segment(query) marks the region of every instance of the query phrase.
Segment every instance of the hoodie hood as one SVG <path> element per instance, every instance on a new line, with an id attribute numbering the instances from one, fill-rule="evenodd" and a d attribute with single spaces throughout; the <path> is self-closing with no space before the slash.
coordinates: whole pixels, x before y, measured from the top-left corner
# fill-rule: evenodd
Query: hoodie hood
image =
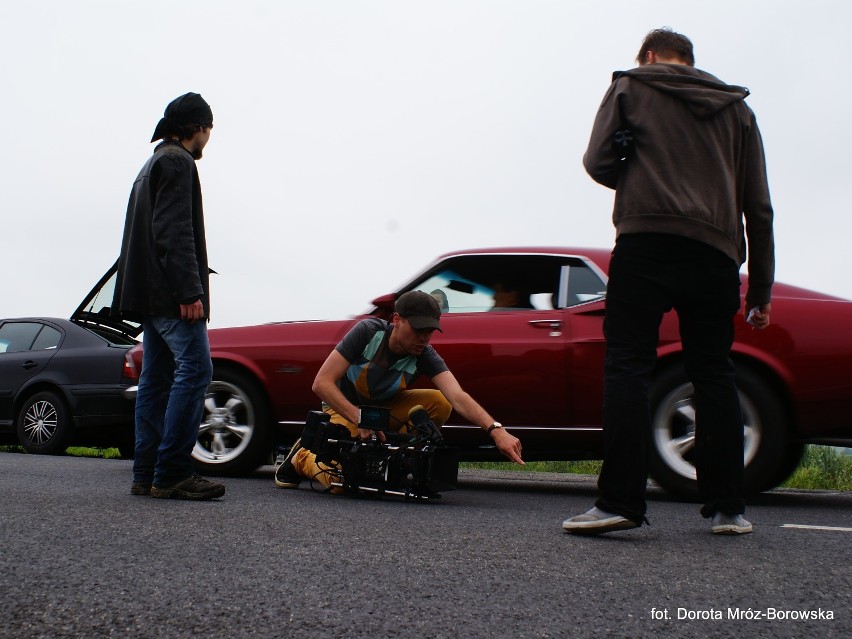
<path id="1" fill-rule="evenodd" d="M 689 66 L 676 64 L 655 63 L 641 66 L 628 71 L 618 71 L 613 74 L 613 81 L 625 76 L 634 79 L 685 102 L 693 113 L 698 117 L 704 119 L 711 117 L 732 104 L 744 100 L 749 94 L 749 90 L 744 87 L 726 84 L 711 74 Z"/>

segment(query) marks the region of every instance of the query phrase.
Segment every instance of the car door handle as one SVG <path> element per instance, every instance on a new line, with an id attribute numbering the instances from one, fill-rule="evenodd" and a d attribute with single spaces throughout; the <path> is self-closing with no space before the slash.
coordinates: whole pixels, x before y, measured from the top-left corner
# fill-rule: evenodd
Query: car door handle
<path id="1" fill-rule="evenodd" d="M 38 364 L 32 360 L 28 360 L 22 364 L 22 366 L 25 370 L 29 370 L 34 368 L 38 366 Z"/>
<path id="2" fill-rule="evenodd" d="M 561 337 L 562 334 L 561 329 L 561 321 L 550 319 L 548 320 L 529 320 L 529 324 L 534 328 L 549 329 L 549 337 Z"/>
<path id="3" fill-rule="evenodd" d="M 561 320 L 552 320 L 531 320 L 527 323 L 537 328 L 547 328 L 557 330 L 561 328 Z"/>

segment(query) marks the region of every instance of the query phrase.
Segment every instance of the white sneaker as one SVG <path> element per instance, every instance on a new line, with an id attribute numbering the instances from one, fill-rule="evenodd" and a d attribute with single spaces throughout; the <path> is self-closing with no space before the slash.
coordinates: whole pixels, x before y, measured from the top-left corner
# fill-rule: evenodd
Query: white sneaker
<path id="1" fill-rule="evenodd" d="M 712 534 L 723 534 L 730 535 L 751 533 L 753 529 L 752 524 L 739 514 L 733 515 L 717 512 L 712 516 Z"/>
<path id="2" fill-rule="evenodd" d="M 611 531 L 633 529 L 641 525 L 622 516 L 603 511 L 596 507 L 594 507 L 585 513 L 565 520 L 562 525 L 563 529 L 569 533 L 590 535 L 606 533 Z"/>

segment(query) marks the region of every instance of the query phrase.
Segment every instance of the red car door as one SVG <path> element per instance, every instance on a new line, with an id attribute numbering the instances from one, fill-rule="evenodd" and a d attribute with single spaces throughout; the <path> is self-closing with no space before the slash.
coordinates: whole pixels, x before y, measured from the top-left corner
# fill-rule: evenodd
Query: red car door
<path id="1" fill-rule="evenodd" d="M 564 423 L 567 411 L 565 341 L 561 326 L 563 312 L 559 310 L 519 309 L 479 313 L 450 313 L 441 318 L 444 333 L 435 334 L 432 342 L 464 389 L 498 420 L 514 427 L 537 425 L 555 425 Z M 460 416 L 454 412 L 450 423 L 465 423 Z"/>

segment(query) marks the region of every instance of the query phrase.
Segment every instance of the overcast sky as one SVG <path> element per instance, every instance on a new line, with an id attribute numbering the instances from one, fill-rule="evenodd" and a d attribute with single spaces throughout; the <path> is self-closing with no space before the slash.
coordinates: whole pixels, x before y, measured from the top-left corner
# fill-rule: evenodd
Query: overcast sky
<path id="1" fill-rule="evenodd" d="M 213 284 L 212 327 L 285 320 L 347 317 L 366 309 L 371 299 L 393 290 L 442 252 L 465 248 L 517 245 L 612 246 L 612 192 L 591 182 L 581 163 L 596 110 L 615 70 L 630 68 L 646 32 L 667 25 L 693 39 L 697 66 L 732 84 L 746 85 L 763 134 L 776 218 L 777 280 L 852 299 L 852 209 L 848 199 L 850 88 L 845 76 L 852 63 L 848 39 L 852 5 L 844 0 L 715 0 L 711 2 L 494 0 L 180 1 L 50 0 L 5 2 L 0 27 L 0 120 L 5 144 L 0 155 L 0 283 L 0 317 L 39 315 L 66 317 L 117 256 L 130 186 L 154 147 L 148 141 L 168 101 L 187 91 L 197 91 L 213 106 L 215 128 L 200 165 Z"/>

